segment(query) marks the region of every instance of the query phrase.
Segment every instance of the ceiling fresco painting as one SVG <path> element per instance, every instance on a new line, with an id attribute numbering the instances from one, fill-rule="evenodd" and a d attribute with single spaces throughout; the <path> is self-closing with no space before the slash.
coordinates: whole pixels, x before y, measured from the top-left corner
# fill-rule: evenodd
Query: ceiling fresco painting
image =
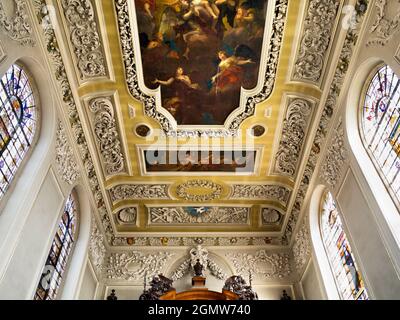
<path id="1" fill-rule="evenodd" d="M 135 0 L 137 21 L 140 43 L 143 74 L 146 87 L 155 90 L 160 86 L 162 106 L 174 117 L 178 125 L 222 125 L 233 110 L 239 107 L 241 88 L 250 90 L 256 87 L 263 41 L 265 20 L 268 1 L 260 0 L 218 0 L 214 1 L 194 0 Z"/>
<path id="2" fill-rule="evenodd" d="M 255 163 L 257 155 L 257 151 L 237 150 L 183 150 L 175 149 L 165 150 L 152 149 L 148 150 L 143 150 L 146 163 L 146 173 L 157 172 L 185 172 L 214 173 L 219 173 L 223 172 L 232 174 L 249 173 L 253 173 L 255 169 Z"/>
<path id="3" fill-rule="evenodd" d="M 322 148 L 339 90 L 346 71 L 342 67 L 351 55 L 358 29 L 345 30 L 340 27 L 340 17 L 345 1 L 287 0 L 114 0 L 110 1 L 90 0 L 63 1 L 59 0 L 36 0 L 35 9 L 40 18 L 46 3 L 52 3 L 60 16 L 60 35 L 50 28 L 43 35 L 55 68 L 55 78 L 63 89 L 71 126 L 65 128 L 76 141 L 101 226 L 110 246 L 183 246 L 196 244 L 238 246 L 261 245 L 288 246 L 300 220 L 304 200 Z M 76 30 L 89 23 L 96 47 L 77 41 Z M 105 68 L 95 68 L 92 75 L 85 73 L 83 67 L 94 62 Z M 331 53 L 333 41 L 342 41 L 343 52 Z M 328 97 L 322 95 L 324 87 L 331 88 Z M 317 48 L 307 46 L 312 42 L 323 44 Z M 310 21 L 321 21 L 313 30 Z M 329 82 L 328 69 L 334 79 Z M 64 46 L 60 45 L 64 38 L 68 40 Z M 97 56 L 96 62 L 86 58 Z M 76 97 L 70 94 L 76 87 Z"/>

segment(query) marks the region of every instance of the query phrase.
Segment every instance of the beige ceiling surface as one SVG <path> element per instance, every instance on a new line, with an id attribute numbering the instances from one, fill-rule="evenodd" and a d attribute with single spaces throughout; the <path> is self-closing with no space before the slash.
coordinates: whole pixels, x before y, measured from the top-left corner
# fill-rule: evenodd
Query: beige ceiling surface
<path id="1" fill-rule="evenodd" d="M 168 84 L 147 88 L 143 67 L 166 80 L 163 63 L 157 70 L 149 62 L 148 49 L 139 40 L 139 32 L 148 27 L 136 23 L 143 20 L 143 7 L 134 7 L 135 1 L 78 1 L 87 5 L 82 7 L 71 1 L 55 1 L 62 24 L 58 39 L 69 76 L 77 90 L 80 102 L 79 113 L 104 198 L 100 204 L 108 209 L 114 233 L 132 239 L 153 234 L 164 239 L 181 235 L 219 235 L 259 237 L 270 243 L 282 236 L 287 224 L 301 180 L 301 171 L 307 160 L 306 154 L 311 148 L 317 114 L 327 71 L 331 62 L 331 49 L 339 23 L 342 1 L 329 1 L 319 4 L 315 1 L 265 1 L 265 26 L 261 37 L 263 50 L 252 63 L 259 62 L 256 89 L 241 92 L 241 105 L 232 111 L 223 123 L 214 124 L 194 123 L 177 123 L 168 103 L 179 100 L 178 108 L 185 119 L 184 108 L 192 104 L 187 90 L 176 100 L 165 98 Z M 145 164 L 145 150 L 152 148 L 159 152 L 178 149 L 184 152 L 197 147 L 209 161 L 211 151 L 246 151 L 246 155 L 255 155 L 254 167 L 243 173 L 232 169 L 232 165 L 194 165 L 189 157 L 189 164 L 164 167 L 157 161 Z M 167 43 L 167 55 L 178 60 L 177 65 L 184 63 L 183 53 L 164 40 L 158 42 L 155 35 L 153 39 L 143 40 L 165 49 Z M 180 1 L 150 1 L 150 10 L 156 17 L 157 8 L 173 8 L 177 14 Z M 196 47 L 192 47 L 182 72 L 187 73 L 194 65 L 190 59 L 196 59 Z M 242 70 L 245 58 L 234 52 L 226 55 L 235 57 L 235 70 Z M 257 138 L 247 133 L 255 126 L 262 126 L 266 132 Z M 136 132 L 139 126 L 146 126 L 149 130 L 148 136 L 142 137 Z M 239 28 L 230 26 L 225 16 L 224 25 L 225 30 Z M 193 85 L 197 73 L 193 71 L 188 77 Z M 219 59 L 216 63 L 217 72 L 224 70 Z M 170 74 L 175 82 L 183 78 Z M 223 103 L 219 96 L 210 101 Z M 210 88 L 224 89 L 220 83 Z M 191 38 L 187 36 L 184 46 L 188 46 Z M 203 49 L 210 47 L 209 43 L 202 42 Z M 198 94 L 197 84 L 190 89 Z M 202 108 L 203 100 L 194 104 Z M 188 108 L 188 112 L 197 113 L 196 109 Z M 210 54 L 215 57 L 217 52 L 210 50 Z M 195 113 L 191 118 L 201 119 Z M 239 0 L 237 9 L 244 2 Z M 160 27 L 157 21 L 154 30 Z"/>

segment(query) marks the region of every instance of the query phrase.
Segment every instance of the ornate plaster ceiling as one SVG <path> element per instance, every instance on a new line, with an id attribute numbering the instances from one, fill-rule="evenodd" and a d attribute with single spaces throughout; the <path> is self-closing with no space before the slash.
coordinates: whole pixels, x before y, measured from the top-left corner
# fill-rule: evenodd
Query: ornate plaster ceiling
<path id="1" fill-rule="evenodd" d="M 51 1 L 35 0 L 34 6 L 41 24 L 44 19 L 58 20 L 57 28 L 47 27 L 43 36 L 55 69 L 55 76 L 61 87 L 71 127 L 102 224 L 110 244 L 115 246 L 146 245 L 190 246 L 200 243 L 211 245 L 286 245 L 290 243 L 326 134 L 365 10 L 360 7 L 365 1 L 357 1 L 355 27 L 342 29 L 340 17 L 345 1 L 302 1 L 274 0 L 264 1 L 265 24 L 261 38 L 263 42 L 261 54 L 252 62 L 259 62 L 257 85 L 251 90 L 242 90 L 240 103 L 221 123 L 205 124 L 196 115 L 187 123 L 178 118 L 167 104 L 162 88 L 147 88 L 143 68 L 149 68 L 149 62 L 142 62 L 144 44 L 139 42 L 139 32 L 144 26 L 138 26 L 139 1 L 117 0 L 110 1 L 88 0 L 67 0 Z M 188 151 L 194 149 L 209 160 L 215 155 L 221 159 L 221 154 L 238 154 L 241 160 L 245 159 L 245 170 L 238 165 L 238 158 L 233 157 L 235 164 L 194 163 Z M 160 157 L 171 151 L 181 151 L 186 162 L 167 166 L 160 164 Z M 154 7 L 170 8 L 179 6 L 179 1 L 157 0 Z M 201 50 L 209 50 L 213 58 L 222 47 L 215 48 L 203 42 Z M 192 53 L 185 63 L 185 69 L 190 71 L 197 53 Z M 183 53 L 175 50 L 171 55 L 182 63 Z M 42 9 L 46 3 L 54 5 L 54 11 Z M 158 158 L 153 162 L 146 162 L 149 153 Z M 248 133 L 257 126 L 260 137 Z M 187 105 L 179 95 L 181 112 Z M 166 66 L 158 64 L 155 73 Z M 159 26 L 160 17 L 155 23 L 155 31 Z M 246 164 L 249 159 L 254 161 L 250 167 Z M 60 137 L 60 148 L 66 149 Z M 245 60 L 238 56 L 236 62 Z M 341 52 L 331 48 L 343 48 Z"/>

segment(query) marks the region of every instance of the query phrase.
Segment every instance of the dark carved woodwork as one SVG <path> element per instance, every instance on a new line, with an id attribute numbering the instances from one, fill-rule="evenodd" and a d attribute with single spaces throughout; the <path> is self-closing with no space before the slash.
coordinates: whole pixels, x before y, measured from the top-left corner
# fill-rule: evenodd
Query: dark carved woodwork
<path id="1" fill-rule="evenodd" d="M 234 275 L 227 279 L 223 288 L 223 290 L 225 290 L 233 292 L 238 295 L 240 301 L 241 300 L 258 300 L 258 296 L 256 292 L 254 291 L 253 291 L 252 287 L 247 285 L 245 280 L 240 276 L 236 276 Z"/>

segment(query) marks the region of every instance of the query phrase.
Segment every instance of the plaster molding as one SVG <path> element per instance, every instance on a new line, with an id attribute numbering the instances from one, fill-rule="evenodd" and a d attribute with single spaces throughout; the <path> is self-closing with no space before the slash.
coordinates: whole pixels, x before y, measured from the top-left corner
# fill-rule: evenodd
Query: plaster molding
<path id="1" fill-rule="evenodd" d="M 89 244 L 89 257 L 95 270 L 98 275 L 101 275 L 105 268 L 104 263 L 105 265 L 105 259 L 107 251 L 104 242 L 104 235 L 100 231 L 94 218 L 92 218 L 92 227 Z"/>
<path id="2" fill-rule="evenodd" d="M 265 279 L 277 278 L 280 279 L 289 276 L 292 272 L 289 260 L 289 254 L 285 253 L 273 253 L 269 254 L 264 250 L 260 250 L 253 253 L 228 253 L 225 255 L 232 263 L 236 271 L 236 275 L 240 275 L 243 277 L 248 277 L 250 273 L 255 276 L 261 277 Z"/>
<path id="3" fill-rule="evenodd" d="M 294 70 L 293 79 L 299 81 L 305 81 L 319 84 L 322 77 L 328 54 L 327 54 L 335 28 L 335 22 L 339 13 L 340 0 L 327 0 L 323 1 L 317 0 L 310 0 L 307 9 L 307 16 L 304 22 L 303 33 L 301 39 L 299 50 L 297 54 Z"/>
<path id="4" fill-rule="evenodd" d="M 0 42 L 0 64 L 6 57 L 6 53 L 4 49 L 1 40 Z"/>
<path id="5" fill-rule="evenodd" d="M 135 224 L 136 226 L 137 221 L 138 211 L 137 207 L 126 207 L 128 208 L 124 208 L 118 211 L 116 215 L 118 220 L 120 224 Z"/>
<path id="6" fill-rule="evenodd" d="M 177 186 L 176 193 L 179 198 L 190 201 L 201 202 L 214 200 L 220 198 L 223 188 L 220 184 L 215 183 L 211 181 L 203 180 L 191 180 Z M 208 194 L 193 194 L 187 191 L 194 188 L 198 188 L 202 189 L 207 190 Z"/>
<path id="7" fill-rule="evenodd" d="M 14 6 L 14 11 L 12 16 L 8 16 L 5 8 L 5 4 L 0 1 L 0 25 L 7 36 L 11 39 L 15 41 L 24 46 L 28 46 L 32 47 L 36 45 L 36 43 L 33 37 L 33 30 L 30 23 L 30 19 L 28 17 L 28 10 L 26 6 L 25 0 L 14 0 L 12 5 Z"/>
<path id="8" fill-rule="evenodd" d="M 377 45 L 384 46 L 400 31 L 400 10 L 399 5 L 400 1 L 397 0 L 396 10 L 392 11 L 393 7 L 391 7 L 394 1 L 390 1 L 391 3 L 388 2 L 388 0 L 376 0 L 375 3 L 376 11 L 376 15 L 375 20 L 369 31 L 370 31 L 370 40 L 367 41 L 367 46 Z"/>
<path id="9" fill-rule="evenodd" d="M 76 180 L 79 179 L 80 175 L 74 154 L 68 141 L 65 130 L 60 120 L 59 121 L 56 134 L 55 154 L 56 169 L 58 174 L 62 179 L 64 181 L 70 185 L 73 185 Z"/>
<path id="10" fill-rule="evenodd" d="M 320 176 L 331 188 L 335 188 L 340 178 L 341 178 L 344 164 L 348 156 L 348 152 L 345 146 L 345 136 L 341 118 L 339 122 L 335 129 L 331 140 L 331 144 L 328 150 L 323 164 L 321 168 Z"/>
<path id="11" fill-rule="evenodd" d="M 268 207 L 261 207 L 260 212 L 261 217 L 262 225 L 265 226 L 277 225 L 281 220 L 283 215 L 282 214 L 280 211 L 274 208 Z"/>
<path id="12" fill-rule="evenodd" d="M 97 147 L 102 158 L 102 164 L 107 175 L 113 175 L 127 172 L 125 163 L 125 159 L 122 150 L 120 136 L 115 118 L 114 106 L 112 97 L 97 97 L 89 100 L 89 109 L 93 115 L 93 130 L 95 135 Z"/>
<path id="13" fill-rule="evenodd" d="M 168 192 L 169 184 L 126 184 L 124 185 L 118 185 L 110 189 L 109 192 L 111 199 L 113 203 L 124 200 L 150 199 L 170 199 Z"/>
<path id="14" fill-rule="evenodd" d="M 294 243 L 292 249 L 293 256 L 294 260 L 294 266 L 296 270 L 300 275 L 306 267 L 311 256 L 311 243 L 308 225 L 307 221 L 309 220 L 305 217 L 303 222 L 300 228 L 296 234 L 294 239 Z"/>
<path id="15" fill-rule="evenodd" d="M 272 200 L 277 201 L 285 205 L 288 203 L 291 192 L 287 187 L 276 185 L 270 185 L 242 184 L 232 184 L 232 193 L 229 199 L 236 199 L 234 200 L 242 199 L 267 200 Z"/>
<path id="16" fill-rule="evenodd" d="M 149 217 L 149 225 L 180 225 L 182 224 L 197 225 L 209 224 L 210 227 L 217 226 L 221 224 L 246 225 L 250 224 L 251 207 L 210 206 L 194 207 L 193 206 L 187 207 L 166 207 L 148 207 Z"/>
<path id="17" fill-rule="evenodd" d="M 112 246 L 124 248 L 145 247 L 191 247 L 199 245 L 218 247 L 253 246 L 263 246 L 270 245 L 275 246 L 281 244 L 279 237 L 257 236 L 220 236 L 191 236 L 184 235 L 180 236 L 168 236 L 170 237 L 163 236 L 155 237 L 157 236 L 149 237 L 145 236 L 125 237 L 112 237 L 111 242 Z"/>
<path id="18" fill-rule="evenodd" d="M 94 6 L 91 0 L 62 0 L 62 6 L 63 12 L 69 32 L 69 38 L 73 52 L 75 56 L 80 79 L 83 80 L 106 76 L 107 72 L 106 62 L 104 56 L 104 50 L 96 20 L 96 15 Z"/>
<path id="19" fill-rule="evenodd" d="M 294 178 L 297 172 L 299 161 L 306 138 L 308 130 L 311 120 L 315 103 L 303 98 L 289 98 L 285 117 L 283 121 L 281 136 L 278 148 L 275 154 L 272 173 Z"/>
<path id="20" fill-rule="evenodd" d="M 150 281 L 154 275 L 157 275 L 164 272 L 167 263 L 175 254 L 167 252 L 156 252 L 147 254 L 137 251 L 133 251 L 128 253 L 112 253 L 108 259 L 107 270 L 107 278 L 113 280 L 136 281 L 143 281 L 146 275 L 146 280 Z"/>

